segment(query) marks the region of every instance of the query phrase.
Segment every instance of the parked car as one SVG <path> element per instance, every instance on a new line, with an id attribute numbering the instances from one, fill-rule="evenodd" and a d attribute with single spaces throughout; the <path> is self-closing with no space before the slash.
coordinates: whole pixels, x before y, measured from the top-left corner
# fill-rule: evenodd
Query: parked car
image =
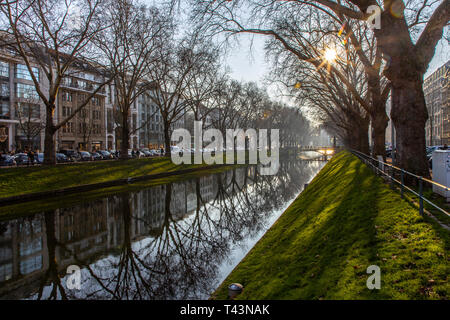
<path id="1" fill-rule="evenodd" d="M 145 149 L 138 150 L 144 154 L 143 156 L 146 157 L 150 157 L 152 155 L 149 149 L 147 148 L 143 148 Z"/>
<path id="2" fill-rule="evenodd" d="M 29 162 L 29 158 L 27 154 L 25 153 L 17 153 L 19 154 L 15 154 L 13 157 L 17 165 L 27 165 Z M 34 163 L 37 163 L 36 159 L 35 161 L 34 159 Z M 31 162 L 30 163 L 31 165 Z"/>
<path id="3" fill-rule="evenodd" d="M 84 151 L 79 152 L 80 154 L 80 160 L 83 161 L 89 161 L 93 160 L 93 159 L 92 155 L 88 152 Z"/>
<path id="4" fill-rule="evenodd" d="M 97 152 L 91 152 L 91 153 L 93 160 L 97 161 L 99 160 L 103 160 L 103 158 L 101 154 Z"/>
<path id="5" fill-rule="evenodd" d="M 177 146 L 172 146 L 170 147 L 171 149 L 171 153 L 177 153 L 181 151 L 181 148 Z"/>
<path id="6" fill-rule="evenodd" d="M 36 162 L 40 164 L 42 164 L 44 160 L 44 154 L 42 153 L 38 153 L 36 157 L 35 158 Z"/>
<path id="7" fill-rule="evenodd" d="M 135 151 L 135 157 L 137 158 L 141 158 L 146 157 L 145 153 L 139 150 Z"/>
<path id="8" fill-rule="evenodd" d="M 61 153 L 56 153 L 56 159 L 57 163 L 62 163 L 73 162 L 73 160 L 70 160 L 65 154 Z"/>
<path id="9" fill-rule="evenodd" d="M 391 158 L 392 158 L 393 152 L 392 148 L 388 148 L 387 150 L 386 148 L 386 157 Z M 396 149 L 394 149 L 394 154 L 396 153 Z"/>
<path id="10" fill-rule="evenodd" d="M 0 166 L 15 166 L 16 164 L 16 162 L 13 156 L 7 155 L 0 155 Z"/>
<path id="11" fill-rule="evenodd" d="M 149 157 L 153 154 L 148 150 L 141 150 L 139 151 L 143 153 L 145 157 Z"/>
<path id="12" fill-rule="evenodd" d="M 426 150 L 427 156 L 431 156 L 434 151 L 436 150 L 440 150 L 445 149 L 445 146 L 441 145 L 437 145 L 433 146 L 430 146 L 426 148 Z"/>
<path id="13" fill-rule="evenodd" d="M 109 152 L 105 150 L 99 150 L 98 152 L 101 156 L 103 160 L 110 160 L 114 158 L 114 156 Z"/>
<path id="14" fill-rule="evenodd" d="M 108 151 L 112 156 L 114 159 L 118 159 L 118 152 L 115 150 L 108 150 Z"/>
<path id="15" fill-rule="evenodd" d="M 432 169 L 432 155 L 435 150 L 442 150 L 446 149 L 446 146 L 442 145 L 434 145 L 436 146 L 432 146 L 426 147 L 427 159 L 429 163 L 430 168 Z"/>
<path id="16" fill-rule="evenodd" d="M 131 152 L 131 150 L 129 150 L 127 154 L 128 158 L 133 158 Z M 118 153 L 118 157 L 120 160 L 121 156 L 121 151 L 119 151 Z"/>
<path id="17" fill-rule="evenodd" d="M 63 149 L 58 152 L 61 153 L 65 155 L 71 160 L 75 161 L 79 161 L 80 159 L 80 154 L 75 150 L 65 149 Z"/>

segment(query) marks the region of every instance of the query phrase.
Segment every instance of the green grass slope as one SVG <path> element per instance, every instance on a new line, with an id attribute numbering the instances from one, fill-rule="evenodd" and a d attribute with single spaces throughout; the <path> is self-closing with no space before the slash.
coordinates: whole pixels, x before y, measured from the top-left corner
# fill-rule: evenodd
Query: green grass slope
<path id="1" fill-rule="evenodd" d="M 69 194 L 62 197 L 58 196 L 47 197 L 43 199 L 12 204 L 8 205 L 0 206 L 0 222 L 15 218 L 22 216 L 26 216 L 47 211 L 51 211 L 60 208 L 70 207 L 81 203 L 85 203 L 120 193 L 137 192 L 145 188 L 163 184 L 179 182 L 185 180 L 197 178 L 207 175 L 223 172 L 238 167 L 245 165 L 227 165 L 214 168 L 209 168 L 202 170 L 197 170 L 192 172 L 174 175 L 161 178 L 136 182 L 131 184 L 127 184 L 93 190 L 84 192 Z"/>
<path id="2" fill-rule="evenodd" d="M 158 158 L 151 158 L 111 161 L 105 161 L 71 164 L 52 166 L 45 166 L 10 168 L 0 168 L 0 198 L 15 196 L 36 192 L 56 190 L 63 188 L 110 181 L 120 179 L 180 170 L 199 167 L 205 167 L 205 164 L 193 165 L 181 164 L 183 165 L 176 165 L 171 161 L 170 157 L 162 157 Z"/>
<path id="3" fill-rule="evenodd" d="M 227 278 L 211 297 L 218 299 L 227 299 L 227 286 L 235 281 L 244 285 L 244 291 L 237 299 L 448 299 L 450 294 L 448 279 L 450 264 L 448 255 L 449 233 L 421 217 L 416 209 L 404 200 L 354 156 L 346 152 L 341 152 L 330 161 Z M 378 265 L 381 270 L 381 290 L 369 290 L 365 284 L 369 276 L 366 271 L 369 265 Z"/>

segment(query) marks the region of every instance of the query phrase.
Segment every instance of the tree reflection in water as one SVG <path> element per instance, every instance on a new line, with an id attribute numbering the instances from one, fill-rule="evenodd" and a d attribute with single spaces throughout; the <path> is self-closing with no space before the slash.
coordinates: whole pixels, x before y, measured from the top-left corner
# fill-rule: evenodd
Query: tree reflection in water
<path id="1" fill-rule="evenodd" d="M 196 179 L 148 188 L 138 192 L 117 194 L 98 200 L 6 222 L 0 223 L 0 298 L 60 299 L 206 299 L 225 276 L 222 266 L 232 263 L 233 248 L 242 247 L 249 251 L 248 245 L 263 233 L 310 179 L 318 172 L 322 164 L 292 160 L 282 162 L 278 174 L 274 176 L 260 176 L 255 167 L 241 167 L 218 174 L 204 176 Z M 66 267 L 74 264 L 81 267 L 81 290 L 68 290 L 66 284 Z M 41 229 L 32 231 L 26 225 L 41 225 Z M 26 233 L 34 239 L 24 242 Z M 33 257 L 34 265 L 30 266 L 29 257 Z"/>

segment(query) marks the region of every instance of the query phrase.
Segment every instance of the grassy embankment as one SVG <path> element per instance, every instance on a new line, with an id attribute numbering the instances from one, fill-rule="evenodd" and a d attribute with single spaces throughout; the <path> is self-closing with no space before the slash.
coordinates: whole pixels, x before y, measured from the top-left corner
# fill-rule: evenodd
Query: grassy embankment
<path id="1" fill-rule="evenodd" d="M 427 299 L 431 298 L 446 299 L 450 298 L 450 285 L 448 279 L 450 273 L 449 250 L 449 233 L 427 219 L 421 218 L 417 209 L 402 198 L 355 157 L 344 151 L 331 160 L 226 279 L 212 296 L 217 299 L 227 299 L 227 286 L 235 281 L 244 285 L 244 291 L 237 299 Z M 378 265 L 381 270 L 381 290 L 369 290 L 365 284 L 369 275 L 365 272 L 369 265 Z"/>
<path id="2" fill-rule="evenodd" d="M 137 159 L 125 161 L 104 161 L 51 166 L 49 167 L 45 166 L 10 168 L 4 168 L 0 169 L 0 198 L 23 195 L 38 192 L 50 191 L 65 188 L 117 180 L 131 177 L 135 177 L 194 168 L 203 168 L 208 166 L 206 164 L 190 165 L 183 164 L 179 165 L 174 165 L 169 157 Z"/>
<path id="3" fill-rule="evenodd" d="M 82 203 L 86 203 L 112 195 L 116 195 L 121 193 L 136 192 L 146 188 L 158 185 L 170 183 L 175 183 L 190 179 L 198 178 L 205 175 L 218 173 L 238 167 L 243 165 L 232 165 L 228 166 L 224 166 L 175 175 L 154 179 L 136 182 L 131 184 L 126 184 L 97 189 L 89 191 L 76 193 L 60 196 L 47 197 L 43 199 L 12 204 L 8 205 L 0 206 L 0 222 L 6 220 L 36 213 L 51 211 L 60 208 L 67 208 Z"/>

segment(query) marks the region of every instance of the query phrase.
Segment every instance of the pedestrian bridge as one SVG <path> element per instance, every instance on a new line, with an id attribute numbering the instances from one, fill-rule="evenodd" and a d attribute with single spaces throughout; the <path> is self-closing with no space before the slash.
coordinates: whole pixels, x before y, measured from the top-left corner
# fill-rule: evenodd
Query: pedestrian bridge
<path id="1" fill-rule="evenodd" d="M 315 152 L 319 153 L 323 155 L 332 155 L 338 151 L 339 147 L 323 146 L 301 146 L 298 148 L 298 152 Z"/>

